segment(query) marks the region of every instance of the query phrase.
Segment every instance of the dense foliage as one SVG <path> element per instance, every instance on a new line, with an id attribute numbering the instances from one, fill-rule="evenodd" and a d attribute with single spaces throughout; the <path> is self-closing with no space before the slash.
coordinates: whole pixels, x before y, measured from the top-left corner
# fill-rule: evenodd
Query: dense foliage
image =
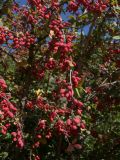
<path id="1" fill-rule="evenodd" d="M 119 42 L 120 38 L 119 33 L 119 18 L 120 8 L 117 0 L 28 0 L 26 5 L 20 6 L 17 2 L 10 0 L 0 1 L 0 159 L 3 160 L 90 160 L 119 160 L 120 154 L 120 55 Z"/>

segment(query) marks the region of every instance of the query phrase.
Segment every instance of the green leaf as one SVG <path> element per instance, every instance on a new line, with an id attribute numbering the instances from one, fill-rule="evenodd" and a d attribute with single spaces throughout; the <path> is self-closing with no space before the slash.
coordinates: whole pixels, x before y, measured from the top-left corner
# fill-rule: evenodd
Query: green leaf
<path id="1" fill-rule="evenodd" d="M 9 133 L 8 132 L 5 138 L 6 139 L 10 139 L 11 138 L 11 134 Z"/>
<path id="2" fill-rule="evenodd" d="M 80 96 L 80 94 L 78 88 L 75 88 L 76 92 L 78 96 L 79 98 Z"/>
<path id="3" fill-rule="evenodd" d="M 1 154 L 0 152 L 0 156 L 1 160 L 3 160 L 7 158 L 8 157 L 8 153 L 6 152 L 2 152 Z"/>
<path id="4" fill-rule="evenodd" d="M 120 36 L 114 36 L 113 39 L 116 40 L 120 40 Z"/>
<path id="5" fill-rule="evenodd" d="M 0 27 L 4 25 L 3 24 L 1 17 L 0 20 Z"/>

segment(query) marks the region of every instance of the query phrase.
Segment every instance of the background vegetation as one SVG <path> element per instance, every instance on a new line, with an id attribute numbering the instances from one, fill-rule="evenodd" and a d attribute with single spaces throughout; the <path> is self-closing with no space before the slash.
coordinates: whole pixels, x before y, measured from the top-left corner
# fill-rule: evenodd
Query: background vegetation
<path id="1" fill-rule="evenodd" d="M 120 40 L 119 31 L 119 17 L 120 9 L 118 0 L 100 0 L 96 1 L 88 0 L 28 0 L 27 4 L 23 6 L 12 0 L 0 1 L 0 159 L 3 160 L 83 160 L 119 160 L 120 154 L 120 53 L 119 44 Z"/>

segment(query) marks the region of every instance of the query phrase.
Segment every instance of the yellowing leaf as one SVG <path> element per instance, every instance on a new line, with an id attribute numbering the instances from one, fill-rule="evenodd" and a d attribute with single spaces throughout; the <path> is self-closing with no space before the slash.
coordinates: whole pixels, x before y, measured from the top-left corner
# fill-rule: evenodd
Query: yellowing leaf
<path id="1" fill-rule="evenodd" d="M 41 95 L 42 95 L 43 91 L 44 90 L 39 89 L 35 91 L 35 92 L 37 96 L 37 97 Z"/>
<path id="2" fill-rule="evenodd" d="M 41 91 L 40 90 L 39 88 L 37 91 L 36 89 L 36 95 L 39 96 Z"/>

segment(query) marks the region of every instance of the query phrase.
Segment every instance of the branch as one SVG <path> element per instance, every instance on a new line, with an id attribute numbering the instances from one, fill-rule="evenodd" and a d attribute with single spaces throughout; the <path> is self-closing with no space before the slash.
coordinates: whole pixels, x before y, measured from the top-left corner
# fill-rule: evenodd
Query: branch
<path id="1" fill-rule="evenodd" d="M 115 82 L 108 83 L 104 83 L 99 86 L 99 88 L 102 87 L 107 87 L 112 86 L 118 83 L 120 83 L 120 81 L 113 81 Z"/>

